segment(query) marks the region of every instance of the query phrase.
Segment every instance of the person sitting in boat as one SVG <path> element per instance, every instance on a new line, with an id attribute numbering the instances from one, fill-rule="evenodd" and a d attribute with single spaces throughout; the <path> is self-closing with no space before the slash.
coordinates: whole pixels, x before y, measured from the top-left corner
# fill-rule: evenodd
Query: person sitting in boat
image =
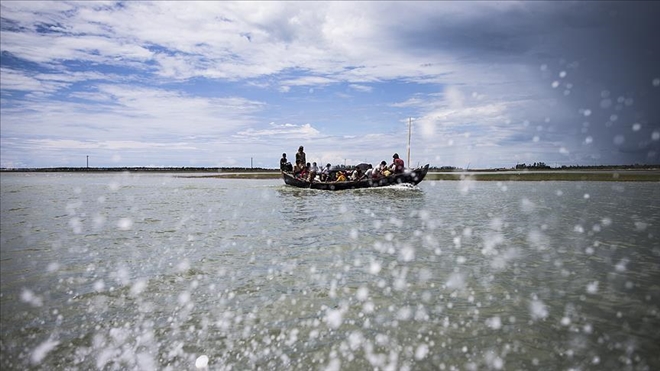
<path id="1" fill-rule="evenodd" d="M 378 168 L 378 173 L 379 177 L 383 176 L 384 177 L 391 175 L 391 171 L 389 167 L 388 169 L 387 162 L 383 160 L 380 164 Z"/>
<path id="2" fill-rule="evenodd" d="M 311 182 L 313 182 L 316 176 L 319 172 L 319 169 L 316 162 L 313 162 L 309 172 L 309 177 L 308 181 Z"/>
<path id="3" fill-rule="evenodd" d="M 354 170 L 351 175 L 351 178 L 349 178 L 353 181 L 357 181 L 361 179 L 362 177 L 362 173 L 359 167 L 355 169 Z"/>
<path id="4" fill-rule="evenodd" d="M 308 178 L 310 170 L 310 164 L 308 163 L 305 165 L 303 165 L 302 169 L 296 174 L 297 178 L 301 179 L 302 180 L 308 180 Z"/>
<path id="5" fill-rule="evenodd" d="M 280 162 L 280 170 L 283 171 L 287 171 L 291 172 L 293 170 L 292 165 L 287 159 L 286 154 L 287 153 L 283 153 Z"/>
<path id="6" fill-rule="evenodd" d="M 364 177 L 368 179 L 372 177 L 374 169 L 373 168 L 372 164 L 369 164 L 367 170 L 365 172 Z"/>
<path id="7" fill-rule="evenodd" d="M 323 169 L 321 172 L 320 179 L 321 177 L 321 181 L 329 181 L 331 164 L 329 162 Z"/>
<path id="8" fill-rule="evenodd" d="M 306 155 L 304 151 L 304 147 L 300 146 L 297 153 L 296 154 L 296 162 L 294 172 L 300 172 L 304 170 L 306 166 Z"/>
<path id="9" fill-rule="evenodd" d="M 337 177 L 336 181 L 346 181 L 347 179 L 345 173 L 343 171 L 339 171 L 338 173 L 337 171 Z"/>
<path id="10" fill-rule="evenodd" d="M 404 172 L 404 160 L 400 159 L 398 154 L 396 152 L 393 156 L 393 162 L 390 167 L 391 172 L 395 174 L 399 174 Z"/>

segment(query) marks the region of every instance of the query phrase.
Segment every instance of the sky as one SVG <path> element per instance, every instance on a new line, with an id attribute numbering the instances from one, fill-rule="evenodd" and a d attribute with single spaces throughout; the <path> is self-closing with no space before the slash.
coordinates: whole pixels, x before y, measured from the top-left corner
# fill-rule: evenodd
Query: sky
<path id="1" fill-rule="evenodd" d="M 85 167 L 103 167 L 144 166 L 277 168 L 283 152 L 292 160 L 299 145 L 304 145 L 308 161 L 347 165 L 390 161 L 396 151 L 408 165 L 454 166 L 461 168 L 495 168 L 543 162 L 550 166 L 660 164 L 660 5 L 656 2 L 524 2 L 468 1 L 344 2 L 82 1 L 1 1 L 0 6 L 0 166 L 5 167 Z M 409 164 L 407 151 L 409 127 L 411 131 Z"/>

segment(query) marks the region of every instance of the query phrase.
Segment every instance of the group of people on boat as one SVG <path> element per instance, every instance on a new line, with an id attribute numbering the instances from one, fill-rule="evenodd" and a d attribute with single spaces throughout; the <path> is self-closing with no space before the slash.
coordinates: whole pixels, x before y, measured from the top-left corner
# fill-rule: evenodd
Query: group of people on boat
<path id="1" fill-rule="evenodd" d="M 388 177 L 394 174 L 399 174 L 404 172 L 405 166 L 404 162 L 397 153 L 394 154 L 392 163 L 389 166 L 386 161 L 382 161 L 375 169 L 371 164 L 367 164 L 366 169 L 363 169 L 359 166 L 352 170 L 347 169 L 333 170 L 329 163 L 320 170 L 316 162 L 310 163 L 306 161 L 306 155 L 304 151 L 304 147 L 301 145 L 296 153 L 295 165 L 291 165 L 284 152 L 280 161 L 280 170 L 284 172 L 291 172 L 296 178 L 310 182 L 329 182 L 358 181 L 368 179 L 372 179 L 376 180 L 384 177 Z"/>

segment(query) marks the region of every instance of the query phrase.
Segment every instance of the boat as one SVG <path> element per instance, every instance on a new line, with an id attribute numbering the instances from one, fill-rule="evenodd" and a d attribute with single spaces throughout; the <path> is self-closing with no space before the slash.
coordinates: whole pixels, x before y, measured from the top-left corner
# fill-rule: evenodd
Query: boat
<path id="1" fill-rule="evenodd" d="M 376 179 L 365 179 L 354 181 L 336 181 L 328 182 L 316 181 L 310 182 L 307 180 L 295 177 L 293 173 L 286 171 L 282 171 L 283 181 L 288 185 L 300 188 L 306 188 L 324 190 L 330 190 L 334 191 L 338 190 L 357 189 L 364 188 L 381 187 L 399 184 L 404 184 L 417 185 L 424 179 L 428 171 L 429 164 L 415 169 L 406 169 L 403 173 L 393 174 L 389 176 Z"/>

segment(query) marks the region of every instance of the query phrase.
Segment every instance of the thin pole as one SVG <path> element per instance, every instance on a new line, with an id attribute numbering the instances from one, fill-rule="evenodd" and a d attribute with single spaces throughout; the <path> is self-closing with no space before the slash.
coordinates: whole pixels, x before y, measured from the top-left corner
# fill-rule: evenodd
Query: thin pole
<path id="1" fill-rule="evenodd" d="M 410 156 L 411 138 L 411 134 L 412 118 L 409 118 L 409 127 L 407 151 L 407 163 L 410 168 Z"/>
<path id="2" fill-rule="evenodd" d="M 86 164 L 88 169 L 89 167 L 89 156 L 88 155 L 86 157 L 87 161 Z"/>

